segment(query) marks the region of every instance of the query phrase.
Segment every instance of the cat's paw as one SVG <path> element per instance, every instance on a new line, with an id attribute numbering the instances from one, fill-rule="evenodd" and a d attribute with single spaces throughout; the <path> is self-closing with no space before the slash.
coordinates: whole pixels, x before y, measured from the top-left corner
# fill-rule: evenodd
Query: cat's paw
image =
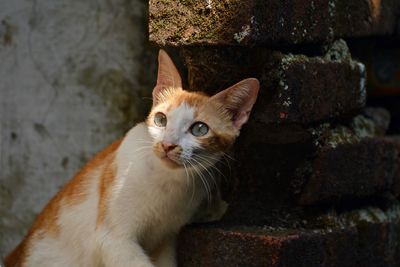
<path id="1" fill-rule="evenodd" d="M 222 218 L 226 212 L 229 206 L 229 205 L 226 201 L 222 200 L 220 200 L 217 206 L 219 206 L 218 207 L 214 213 L 212 218 L 214 221 L 222 219 Z"/>
<path id="2" fill-rule="evenodd" d="M 212 208 L 208 209 L 204 216 L 201 218 L 201 222 L 212 222 L 220 220 L 224 215 L 226 212 L 229 205 L 226 201 L 222 200 L 219 200 Z"/>

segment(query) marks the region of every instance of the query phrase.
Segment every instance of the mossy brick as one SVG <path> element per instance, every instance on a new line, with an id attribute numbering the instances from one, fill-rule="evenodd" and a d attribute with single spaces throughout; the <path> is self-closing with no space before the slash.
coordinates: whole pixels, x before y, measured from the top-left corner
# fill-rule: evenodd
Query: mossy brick
<path id="1" fill-rule="evenodd" d="M 367 267 L 371 266 L 394 267 L 400 265 L 400 221 L 398 215 L 392 210 L 384 211 L 374 208 L 369 208 L 351 212 L 345 216 L 334 215 L 332 221 L 336 221 L 334 226 L 303 228 L 277 228 L 266 226 L 243 226 L 200 225 L 187 227 L 179 236 L 178 249 L 178 266 L 185 267 L 199 266 L 206 267 L 228 266 L 233 267 L 303 267 L 356 267 L 360 266 Z"/>
<path id="2" fill-rule="evenodd" d="M 227 45 L 287 45 L 316 42 L 323 42 L 340 37 L 359 37 L 394 34 L 396 30 L 400 4 L 398 0 L 384 0 L 380 1 L 370 0 L 309 0 L 251 0 L 247 1 L 237 0 L 222 0 L 218 1 L 208 0 L 201 1 L 187 0 L 149 0 L 149 37 L 152 42 L 162 46 Z"/>
<path id="3" fill-rule="evenodd" d="M 342 41 L 345 45 L 342 50 L 330 50 L 324 55 L 312 57 L 301 55 L 284 54 L 279 52 L 261 48 L 248 49 L 240 48 L 190 48 L 182 50 L 182 56 L 188 69 L 188 89 L 206 92 L 212 94 L 229 86 L 245 78 L 252 77 L 258 78 L 262 84 L 258 99 L 252 114 L 252 120 L 262 124 L 299 124 L 306 125 L 338 117 L 356 114 L 365 105 L 366 95 L 364 64 L 353 61 L 348 53 L 346 44 Z"/>

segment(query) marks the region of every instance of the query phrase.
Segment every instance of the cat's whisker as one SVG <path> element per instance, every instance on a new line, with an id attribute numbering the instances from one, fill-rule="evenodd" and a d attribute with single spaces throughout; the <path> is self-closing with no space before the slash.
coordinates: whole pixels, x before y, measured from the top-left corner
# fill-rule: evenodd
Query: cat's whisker
<path id="1" fill-rule="evenodd" d="M 204 159 L 203 159 L 198 156 L 200 155 L 194 155 L 193 160 L 195 160 L 209 175 L 212 180 L 213 176 L 211 172 L 209 170 L 205 165 L 207 165 Z M 209 167 L 211 167 L 214 165 L 212 164 L 211 163 Z M 196 160 L 196 156 L 199 158 L 197 159 Z M 210 163 L 209 161 L 206 162 Z M 204 162 L 204 166 L 203 164 Z"/>
<path id="2" fill-rule="evenodd" d="M 195 171 L 202 182 L 206 191 L 208 203 L 212 202 L 211 201 L 211 191 L 209 187 L 207 181 L 206 183 L 206 179 L 199 169 L 193 164 L 191 164 L 193 168 L 194 172 Z"/>
<path id="3" fill-rule="evenodd" d="M 218 169 L 216 165 L 219 161 L 219 158 L 211 156 L 205 155 L 193 155 L 200 159 L 205 160 L 210 165 L 209 167 L 215 170 L 222 176 L 226 179 L 226 176 Z M 215 163 L 214 163 L 210 161 L 215 161 Z"/>
<path id="4" fill-rule="evenodd" d="M 143 146 L 138 148 L 134 151 L 137 152 L 139 152 L 144 150 L 147 149 L 152 148 L 152 146 Z"/>
<path id="5" fill-rule="evenodd" d="M 236 161 L 236 159 L 231 156 L 227 153 L 225 152 L 221 152 L 223 156 L 224 156 L 233 161 Z"/>
<path id="6" fill-rule="evenodd" d="M 201 156 L 216 162 L 219 162 L 230 167 L 229 163 L 230 162 L 226 159 L 229 158 L 233 160 L 234 159 L 227 154 L 221 151 L 221 152 L 218 153 L 222 156 L 215 156 L 211 155 L 208 153 L 204 153 L 196 154 L 196 156 Z M 222 159 L 223 157 L 227 164 L 221 161 L 221 157 Z"/>
<path id="7" fill-rule="evenodd" d="M 146 143 L 153 143 L 155 142 L 143 139 L 136 139 L 136 141 L 138 141 Z"/>
<path id="8" fill-rule="evenodd" d="M 211 170 L 216 170 L 214 171 L 218 172 L 219 175 L 223 178 L 226 183 L 228 183 L 228 179 L 226 175 L 220 170 L 218 168 L 216 165 L 212 165 L 210 166 Z"/>
<path id="9" fill-rule="evenodd" d="M 185 161 L 189 164 L 190 168 L 189 170 L 188 170 L 191 175 L 190 177 L 191 177 L 193 185 L 193 190 L 191 198 L 191 201 L 193 201 L 196 189 L 196 181 L 194 176 L 193 169 L 194 168 L 191 162 L 189 161 Z"/>
<path id="10" fill-rule="evenodd" d="M 194 168 L 198 174 L 200 176 L 198 176 L 202 182 L 206 190 L 207 200 L 209 204 L 211 201 L 211 194 L 209 186 L 204 176 L 201 172 L 202 171 L 198 170 L 195 166 Z"/>
<path id="11" fill-rule="evenodd" d="M 211 202 L 211 197 L 212 189 L 208 182 L 208 178 L 207 180 L 206 177 L 205 178 L 200 169 L 199 172 L 202 176 L 204 179 L 205 184 L 207 185 L 208 191 L 208 198 L 210 204 Z M 210 179 L 212 179 L 215 184 L 216 184 L 215 180 L 214 180 L 212 175 L 206 167 L 200 162 L 194 158 L 191 159 L 193 160 L 197 163 L 210 175 Z"/>
<path id="12" fill-rule="evenodd" d="M 190 201 L 189 203 L 189 207 L 191 205 L 194 199 L 195 189 L 195 182 L 192 176 L 190 176 L 189 172 L 185 163 L 189 163 L 190 165 L 190 162 L 186 161 L 184 161 L 183 164 L 186 172 L 187 178 L 188 182 L 189 180 L 188 189 L 190 188 L 190 180 L 192 180 L 191 183 L 193 184 L 193 188 Z"/>
<path id="13" fill-rule="evenodd" d="M 204 158 L 199 155 L 194 155 L 194 160 L 196 156 L 198 159 L 198 161 L 197 161 L 205 170 L 210 176 L 211 179 L 214 183 L 217 188 L 218 186 L 216 182 L 215 183 L 214 175 L 209 171 L 208 167 L 217 170 L 223 177 L 224 175 L 213 165 L 215 164 L 211 162 L 205 158 Z M 206 167 L 201 163 L 205 163 L 205 165 L 207 165 L 206 163 L 210 164 L 208 165 L 210 166 Z"/>
<path id="14" fill-rule="evenodd" d="M 186 177 L 187 189 L 189 189 L 189 179 L 188 181 L 189 177 L 188 179 L 188 173 L 185 162 L 183 161 L 182 163 L 184 167 L 186 175 Z"/>
<path id="15" fill-rule="evenodd" d="M 228 159 L 227 154 L 223 153 L 222 152 L 222 156 L 221 159 L 223 160 L 218 161 L 225 166 L 227 166 L 229 171 L 229 176 L 232 175 L 232 166 L 231 168 L 229 157 Z"/>

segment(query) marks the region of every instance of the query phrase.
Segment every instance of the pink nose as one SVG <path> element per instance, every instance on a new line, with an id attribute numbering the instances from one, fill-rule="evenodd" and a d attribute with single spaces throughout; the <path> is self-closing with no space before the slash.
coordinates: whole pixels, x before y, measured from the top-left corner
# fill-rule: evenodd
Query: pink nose
<path id="1" fill-rule="evenodd" d="M 173 144 L 167 143 L 163 143 L 161 144 L 163 149 L 166 153 L 167 153 L 177 147 L 178 146 Z"/>

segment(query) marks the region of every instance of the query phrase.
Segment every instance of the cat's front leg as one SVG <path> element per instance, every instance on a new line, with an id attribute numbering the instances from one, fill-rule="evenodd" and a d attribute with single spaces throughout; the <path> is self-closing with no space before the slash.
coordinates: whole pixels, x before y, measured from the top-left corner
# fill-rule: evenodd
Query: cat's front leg
<path id="1" fill-rule="evenodd" d="M 152 253 L 152 258 L 154 259 L 155 265 L 157 267 L 175 267 L 177 266 L 176 259 L 176 238 L 172 238 L 165 241 Z"/>
<path id="2" fill-rule="evenodd" d="M 102 241 L 100 248 L 102 260 L 104 267 L 155 267 L 151 262 L 149 258 L 139 244 L 139 243 L 134 241 L 127 238 L 115 237 L 109 234 L 107 234 Z"/>
<path id="3" fill-rule="evenodd" d="M 207 199 L 203 201 L 202 205 L 200 207 L 192 219 L 191 222 L 199 223 L 212 222 L 220 220 L 226 212 L 229 205 L 227 202 L 222 199 L 219 189 L 218 190 L 215 194 L 214 193 L 211 201 L 210 203 Z"/>

